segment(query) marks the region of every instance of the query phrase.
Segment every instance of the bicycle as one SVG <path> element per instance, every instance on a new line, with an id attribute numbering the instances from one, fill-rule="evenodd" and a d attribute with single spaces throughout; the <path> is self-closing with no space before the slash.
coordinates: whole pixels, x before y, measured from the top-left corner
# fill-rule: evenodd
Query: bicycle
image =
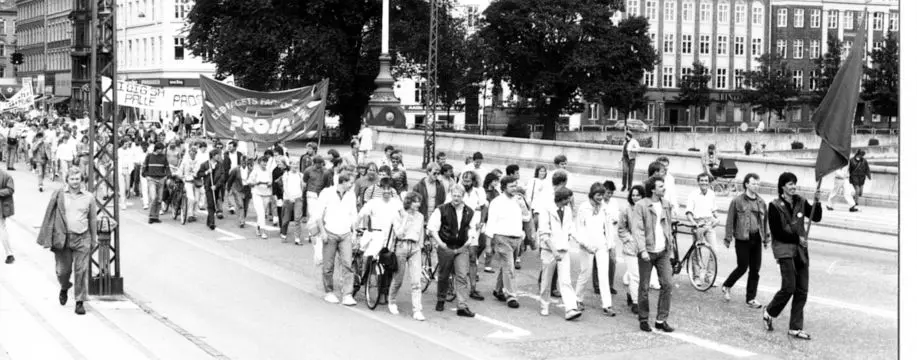
<path id="1" fill-rule="evenodd" d="M 421 259 L 422 263 L 421 276 L 422 293 L 427 290 L 431 283 L 436 282 L 439 271 L 439 264 L 433 266 L 432 256 L 433 250 L 433 246 L 428 241 L 421 251 Z M 455 278 L 450 275 L 451 281 L 448 282 L 449 287 L 446 291 L 446 295 L 445 300 L 449 302 L 454 301 L 457 296 L 455 292 Z"/>
<path id="2" fill-rule="evenodd" d="M 699 291 L 707 291 L 712 287 L 717 275 L 717 261 L 714 249 L 703 240 L 698 241 L 694 234 L 698 229 L 698 226 L 690 224 L 685 224 L 675 220 L 672 224 L 672 230 L 674 253 L 674 258 L 670 259 L 672 263 L 673 275 L 679 274 L 685 262 L 690 259 L 691 263 L 685 270 L 693 287 Z M 681 260 L 679 260 L 679 251 L 677 237 L 679 226 L 691 229 L 690 233 L 692 236 L 692 244 Z"/>
<path id="3" fill-rule="evenodd" d="M 181 179 L 174 176 L 171 182 L 170 197 L 170 206 L 172 213 L 173 221 L 181 217 L 181 224 L 183 225 L 187 223 L 188 217 L 188 200 L 185 192 L 184 183 Z"/>

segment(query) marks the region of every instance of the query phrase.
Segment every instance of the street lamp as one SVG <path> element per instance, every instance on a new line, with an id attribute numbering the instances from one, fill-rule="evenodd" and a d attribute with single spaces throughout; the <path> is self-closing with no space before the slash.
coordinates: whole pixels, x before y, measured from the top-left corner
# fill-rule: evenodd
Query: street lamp
<path id="1" fill-rule="evenodd" d="M 379 58 L 380 64 L 380 70 L 378 75 L 374 82 L 377 86 L 370 98 L 367 111 L 364 114 L 364 119 L 367 124 L 375 125 L 398 126 L 403 127 L 405 123 L 405 115 L 400 103 L 400 99 L 395 96 L 393 88 L 394 80 L 391 74 L 391 57 L 389 54 L 389 24 L 390 0 L 383 0 L 382 23 L 382 50 Z"/>

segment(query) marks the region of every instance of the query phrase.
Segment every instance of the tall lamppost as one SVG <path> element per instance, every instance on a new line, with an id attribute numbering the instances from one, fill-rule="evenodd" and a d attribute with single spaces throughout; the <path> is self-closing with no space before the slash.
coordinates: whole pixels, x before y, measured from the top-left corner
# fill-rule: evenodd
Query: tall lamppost
<path id="1" fill-rule="evenodd" d="M 377 87 L 372 94 L 368 103 L 368 108 L 364 115 L 364 119 L 368 124 L 373 125 L 395 126 L 397 124 L 403 127 L 405 122 L 405 117 L 404 112 L 400 105 L 400 99 L 395 96 L 393 88 L 394 80 L 391 74 L 391 57 L 389 54 L 389 32 L 390 0 L 383 0 L 382 23 L 382 47 L 381 54 L 379 58 L 380 64 L 380 70 L 374 82 Z"/>

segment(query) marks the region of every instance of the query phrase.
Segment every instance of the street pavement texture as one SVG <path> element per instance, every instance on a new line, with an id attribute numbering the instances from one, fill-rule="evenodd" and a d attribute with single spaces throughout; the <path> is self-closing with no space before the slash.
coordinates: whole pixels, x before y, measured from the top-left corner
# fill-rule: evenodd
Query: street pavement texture
<path id="1" fill-rule="evenodd" d="M 53 275 L 53 255 L 35 244 L 35 235 L 54 184 L 39 194 L 34 175 L 21 170 L 11 172 L 16 182 L 17 214 L 8 222 L 18 262 L 0 266 L 0 359 L 299 359 L 422 359 L 627 359 L 648 356 L 661 359 L 892 359 L 898 352 L 897 324 L 898 252 L 842 245 L 843 239 L 863 233 L 838 228 L 823 234 L 827 241 L 811 246 L 810 290 L 805 329 L 813 334 L 813 341 L 793 340 L 786 335 L 789 306 L 775 322 L 776 332 L 764 332 L 759 310 L 750 310 L 742 303 L 744 278 L 733 289 L 733 302 L 723 302 L 719 288 L 700 293 L 691 287 L 685 274 L 676 275 L 670 323 L 678 329 L 672 334 L 640 332 L 636 316 L 627 312 L 620 279 L 625 270 L 621 258 L 616 274 L 614 304 L 620 314 L 612 319 L 601 315 L 599 296 L 587 293 L 585 316 L 576 322 L 562 320 L 563 309 L 555 298 L 550 317 L 539 317 L 535 295 L 539 262 L 534 252 L 525 252 L 518 280 L 522 292 L 520 309 L 509 309 L 491 296 L 495 275 L 482 272 L 479 289 L 487 299 L 468 303 L 478 316 L 473 319 L 455 317 L 455 303 L 447 303 L 447 312 L 434 312 L 434 286 L 425 293 L 423 304 L 427 322 L 410 320 L 409 286 L 404 286 L 397 299 L 402 315 L 390 315 L 383 305 L 371 312 L 361 301 L 353 308 L 323 302 L 319 268 L 312 261 L 312 247 L 281 242 L 274 227 L 268 240 L 255 237 L 253 213 L 246 228 L 240 230 L 234 215 L 218 221 L 214 232 L 199 222 L 183 226 L 165 216 L 162 224 L 148 225 L 138 198 L 121 214 L 122 272 L 129 301 L 103 302 L 93 297 L 85 317 L 73 315 L 72 301 L 64 308 L 57 303 L 58 286 Z M 764 251 L 758 299 L 765 304 L 780 286 L 779 269 L 769 250 Z M 734 250 L 716 246 L 720 285 L 736 263 Z M 690 246 L 687 234 L 678 238 L 682 250 Z M 651 290 L 651 318 L 655 312 L 656 292 Z M 813 237 L 820 225 L 813 225 Z"/>

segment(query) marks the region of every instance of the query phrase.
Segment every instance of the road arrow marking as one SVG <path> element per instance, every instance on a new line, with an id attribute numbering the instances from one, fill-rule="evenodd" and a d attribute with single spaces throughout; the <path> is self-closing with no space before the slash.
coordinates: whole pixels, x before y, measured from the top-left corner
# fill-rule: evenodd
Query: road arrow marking
<path id="1" fill-rule="evenodd" d="M 518 339 L 526 336 L 530 336 L 532 332 L 510 324 L 478 314 L 475 314 L 474 320 L 475 319 L 507 330 L 498 330 L 486 336 L 489 338 L 508 339 Z M 457 308 L 452 308 L 451 311 L 457 311 Z"/>

